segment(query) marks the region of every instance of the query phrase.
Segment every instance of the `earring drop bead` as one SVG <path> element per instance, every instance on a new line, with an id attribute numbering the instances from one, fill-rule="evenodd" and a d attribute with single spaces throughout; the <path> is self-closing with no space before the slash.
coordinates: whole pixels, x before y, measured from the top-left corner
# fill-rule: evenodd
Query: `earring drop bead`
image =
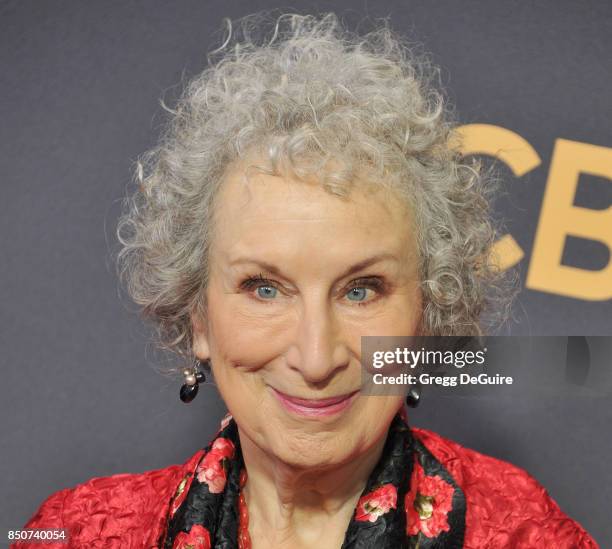
<path id="1" fill-rule="evenodd" d="M 180 399 L 185 403 L 189 403 L 196 397 L 199 388 L 199 384 L 206 380 L 205 373 L 199 368 L 206 368 L 210 364 L 209 360 L 204 362 L 196 360 L 192 368 L 186 368 L 183 370 L 184 382 L 180 389 Z"/>
<path id="2" fill-rule="evenodd" d="M 421 396 L 421 389 L 420 385 L 412 385 L 409 389 L 408 393 L 406 397 L 406 403 L 409 407 L 416 408 L 420 402 Z"/>
<path id="3" fill-rule="evenodd" d="M 185 384 L 187 384 L 189 386 L 193 386 L 197 384 L 197 380 L 196 375 L 195 375 L 191 373 L 185 376 Z"/>
<path id="4" fill-rule="evenodd" d="M 191 402 L 196 396 L 198 392 L 199 386 L 198 384 L 190 385 L 185 384 L 181 386 L 180 393 L 180 398 L 182 402 L 187 403 Z"/>

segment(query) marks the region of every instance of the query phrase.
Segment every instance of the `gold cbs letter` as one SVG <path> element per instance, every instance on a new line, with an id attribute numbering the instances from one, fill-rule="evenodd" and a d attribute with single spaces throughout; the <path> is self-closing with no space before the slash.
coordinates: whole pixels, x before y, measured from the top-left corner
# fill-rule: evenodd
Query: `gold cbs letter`
<path id="1" fill-rule="evenodd" d="M 458 137 L 458 148 L 462 154 L 467 155 L 482 154 L 498 158 L 508 166 L 516 177 L 520 177 L 537 167 L 541 162 L 540 157 L 532 146 L 524 139 L 516 133 L 498 126 L 483 124 L 471 124 L 462 126 L 457 129 Z M 502 236 L 496 243 L 492 251 L 492 259 L 502 271 L 515 265 L 524 257 L 524 253 L 516 241 L 510 234 Z"/>
<path id="2" fill-rule="evenodd" d="M 557 139 L 550 168 L 527 281 L 527 287 L 585 300 L 606 300 L 612 298 L 612 261 L 608 259 L 608 264 L 601 270 L 587 270 L 561 264 L 566 235 L 570 235 L 602 242 L 612 252 L 612 205 L 604 210 L 594 210 L 573 205 L 575 195 L 581 173 L 587 173 L 612 180 L 612 148 L 603 147 L 561 139 Z"/>
<path id="3" fill-rule="evenodd" d="M 595 210 L 573 206 L 580 173 L 588 173 L 612 180 L 612 149 L 568 140 L 557 139 L 550 169 L 526 284 L 528 288 L 586 300 L 606 300 L 612 298 L 612 258 L 604 269 L 595 271 L 562 265 L 561 261 L 567 234 L 601 242 L 612 252 L 612 205 L 604 210 Z M 459 150 L 464 154 L 484 154 L 501 159 L 518 178 L 538 166 L 541 161 L 537 153 L 529 143 L 516 133 L 497 126 L 481 124 L 471 124 L 458 128 Z M 492 253 L 500 268 L 507 269 L 519 262 L 525 255 L 511 235 L 505 235 L 496 243 Z"/>

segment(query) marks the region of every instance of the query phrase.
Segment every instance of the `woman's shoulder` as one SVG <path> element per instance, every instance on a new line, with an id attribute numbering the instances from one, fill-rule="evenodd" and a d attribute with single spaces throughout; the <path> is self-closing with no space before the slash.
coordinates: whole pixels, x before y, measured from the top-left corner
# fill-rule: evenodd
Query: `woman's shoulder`
<path id="1" fill-rule="evenodd" d="M 138 473 L 123 473 L 102 477 L 95 477 L 73 487 L 60 490 L 47 497 L 23 528 L 52 529 L 65 529 L 70 541 L 69 547 L 156 547 L 158 534 L 163 528 L 168 509 L 178 485 L 187 471 L 191 471 L 202 454 L 201 449 L 184 463 Z M 67 546 L 47 543 L 39 546 L 48 549 Z M 19 548 L 35 548 L 37 544 L 19 544 Z"/>
<path id="2" fill-rule="evenodd" d="M 506 547 L 524 548 L 533 547 L 578 548 L 598 548 L 597 544 L 578 523 L 564 514 L 542 485 L 526 471 L 510 463 L 478 452 L 428 430 L 412 427 L 413 434 L 446 469 L 463 491 L 466 501 L 466 548 L 486 547 L 492 549 Z"/>

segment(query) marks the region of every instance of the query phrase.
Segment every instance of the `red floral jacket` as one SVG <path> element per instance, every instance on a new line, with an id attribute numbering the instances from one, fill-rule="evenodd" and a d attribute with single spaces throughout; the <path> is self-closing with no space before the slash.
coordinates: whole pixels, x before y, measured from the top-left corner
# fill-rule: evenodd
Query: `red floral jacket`
<path id="1" fill-rule="evenodd" d="M 579 524 L 565 515 L 540 484 L 523 470 L 503 461 L 473 451 L 427 430 L 413 428 L 412 432 L 444 466 L 464 492 L 467 504 L 464 545 L 465 549 L 538 548 L 571 549 L 598 548 L 597 544 Z M 43 549 L 90 548 L 157 548 L 171 509 L 177 506 L 202 456 L 202 449 L 183 464 L 137 474 L 120 474 L 92 479 L 75 487 L 58 491 L 46 499 L 24 528 L 63 528 L 69 531 L 69 544 L 48 543 L 44 544 L 27 542 L 11 545 L 14 549 L 39 547 Z"/>

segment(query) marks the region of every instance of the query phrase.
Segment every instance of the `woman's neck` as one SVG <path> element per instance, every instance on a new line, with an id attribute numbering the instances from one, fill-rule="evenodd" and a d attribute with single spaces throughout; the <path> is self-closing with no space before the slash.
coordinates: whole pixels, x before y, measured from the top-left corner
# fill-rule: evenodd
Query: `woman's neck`
<path id="1" fill-rule="evenodd" d="M 294 547 L 307 546 L 328 547 L 320 543 L 323 538 L 331 547 L 340 547 L 357 502 L 373 469 L 380 458 L 385 441 L 384 437 L 364 453 L 334 467 L 315 469 L 297 468 L 285 463 L 261 449 L 241 431 L 240 438 L 244 462 L 248 473 L 248 480 L 244 490 L 249 516 L 249 529 L 255 546 Z"/>

